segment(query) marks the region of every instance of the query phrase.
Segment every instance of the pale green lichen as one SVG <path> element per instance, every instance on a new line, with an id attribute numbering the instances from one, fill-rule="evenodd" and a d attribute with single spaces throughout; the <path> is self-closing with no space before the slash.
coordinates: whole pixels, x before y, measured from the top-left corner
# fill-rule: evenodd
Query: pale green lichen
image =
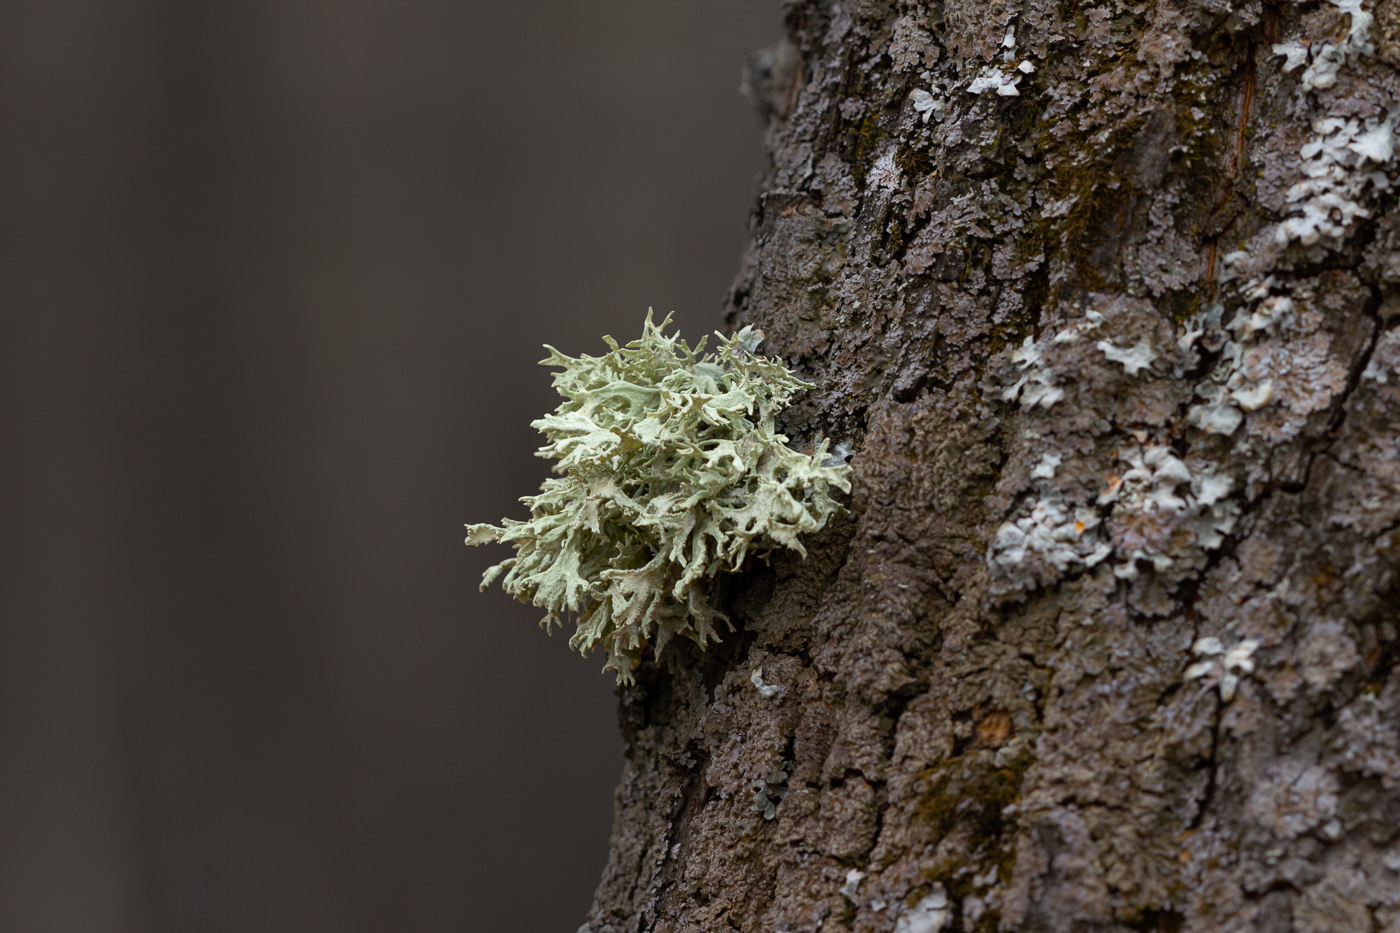
<path id="1" fill-rule="evenodd" d="M 670 318 L 655 326 L 649 311 L 641 338 L 623 347 L 607 336 L 610 353 L 572 358 L 552 348 L 542 364 L 561 368 L 553 383 L 564 400 L 554 413 L 532 423 L 549 439 L 537 455 L 559 461 L 537 495 L 521 499 L 531 510 L 530 520 L 468 525 L 468 545 L 503 542 L 515 545 L 516 555 L 485 571 L 483 590 L 504 571 L 503 588 L 514 597 L 549 611 L 541 624 L 547 629 L 567 614 L 578 614 L 570 645 L 584 654 L 602 646 L 620 681 L 629 681 L 648 643 L 658 658 L 670 639 L 681 635 L 702 646 L 718 637 L 715 624 L 727 620 L 712 604 L 712 582 L 719 573 L 738 570 L 750 553 L 764 558 L 779 545 L 807 554 L 798 536 L 820 529 L 840 507 L 830 492 L 850 490 L 848 466 L 828 459 L 825 440 L 809 455 L 789 448 L 773 419 L 808 385 L 777 361 L 753 353 L 762 335 L 746 328 L 704 355 L 704 339 L 693 350 L 680 337 L 663 335 Z"/>

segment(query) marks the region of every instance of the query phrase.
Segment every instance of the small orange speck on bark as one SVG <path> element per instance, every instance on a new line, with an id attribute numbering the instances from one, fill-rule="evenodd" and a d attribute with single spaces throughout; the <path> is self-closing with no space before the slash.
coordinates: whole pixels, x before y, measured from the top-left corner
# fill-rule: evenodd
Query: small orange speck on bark
<path id="1" fill-rule="evenodd" d="M 994 711 L 983 717 L 977 724 L 977 744 L 981 746 L 998 747 L 1004 744 L 1010 736 L 1013 724 L 1010 716 L 1005 712 Z"/>

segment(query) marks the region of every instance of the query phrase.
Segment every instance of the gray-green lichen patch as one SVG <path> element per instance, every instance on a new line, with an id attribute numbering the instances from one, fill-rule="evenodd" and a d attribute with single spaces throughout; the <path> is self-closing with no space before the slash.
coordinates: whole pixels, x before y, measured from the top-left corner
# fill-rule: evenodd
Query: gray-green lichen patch
<path id="1" fill-rule="evenodd" d="M 678 335 L 664 336 L 670 317 L 656 326 L 649 311 L 641 338 L 624 346 L 604 337 L 611 351 L 601 356 L 569 357 L 552 348 L 543 365 L 560 367 L 553 384 L 564 400 L 555 412 L 532 423 L 549 441 L 537 455 L 558 461 L 539 494 L 521 499 L 532 510 L 530 519 L 468 525 L 467 544 L 509 543 L 517 554 L 485 571 L 483 589 L 505 571 L 502 587 L 515 598 L 548 610 L 542 625 L 560 624 L 563 615 L 577 612 L 577 629 L 569 644 L 584 654 L 602 646 L 620 682 L 628 681 L 648 644 L 658 654 L 678 635 L 702 645 L 717 638 L 716 624 L 725 618 L 713 605 L 709 586 L 718 573 L 738 570 L 750 554 L 765 556 L 780 545 L 806 555 L 799 536 L 822 528 L 839 508 L 832 491 L 850 492 L 849 467 L 828 455 L 825 440 L 811 454 L 792 450 L 773 420 L 807 385 L 780 362 L 754 353 L 762 335 L 747 327 L 706 354 L 704 338 L 693 350 Z"/>

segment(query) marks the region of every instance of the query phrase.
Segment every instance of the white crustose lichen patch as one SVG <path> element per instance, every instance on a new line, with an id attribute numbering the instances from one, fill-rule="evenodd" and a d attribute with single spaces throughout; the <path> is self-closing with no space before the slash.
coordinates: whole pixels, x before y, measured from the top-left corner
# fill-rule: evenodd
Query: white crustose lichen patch
<path id="1" fill-rule="evenodd" d="M 939 933 L 952 918 L 952 907 L 945 889 L 941 883 L 935 883 L 932 891 L 899 917 L 893 933 Z"/>
<path id="2" fill-rule="evenodd" d="M 1244 410 L 1256 410 L 1272 398 L 1272 386 L 1268 384 L 1250 384 L 1246 378 L 1244 360 L 1247 339 L 1278 324 L 1280 319 L 1270 316 L 1276 311 L 1291 310 L 1291 299 L 1283 298 L 1277 304 L 1261 303 L 1258 311 L 1251 313 L 1246 305 L 1229 325 L 1229 332 L 1246 339 L 1227 340 L 1219 348 L 1220 357 L 1210 373 L 1194 389 L 1201 401 L 1189 409 L 1186 423 L 1207 433 L 1229 436 L 1244 422 Z M 1220 316 L 1223 310 L 1217 305 L 1211 307 L 1201 318 L 1189 324 L 1179 344 L 1186 360 L 1195 361 L 1194 344 L 1208 330 L 1221 333 Z"/>
<path id="3" fill-rule="evenodd" d="M 935 86 L 931 90 L 915 89 L 910 96 L 912 106 L 924 124 L 929 123 L 931 119 L 935 121 L 941 120 L 948 103 L 941 87 Z"/>
<path id="4" fill-rule="evenodd" d="M 1023 59 L 1013 67 L 1017 57 L 1015 53 L 1016 43 L 1014 27 L 1008 26 L 1002 42 L 1002 63 L 998 65 L 988 65 L 983 67 L 967 87 L 967 92 L 978 95 L 993 92 L 999 96 L 1020 96 L 1018 85 L 1024 76 L 1034 73 L 1035 67 L 1029 60 Z"/>
<path id="5" fill-rule="evenodd" d="M 1274 402 L 1278 388 L 1273 379 L 1282 363 L 1303 351 L 1285 338 L 1300 336 L 1294 332 L 1297 317 L 1294 299 L 1286 294 L 1274 294 L 1273 289 L 1286 287 L 1271 275 L 1248 281 L 1239 292 L 1245 303 L 1226 327 L 1220 328 L 1220 306 L 1213 306 L 1206 315 L 1210 321 L 1200 326 L 1230 333 L 1231 337 L 1219 349 L 1219 360 L 1209 375 L 1195 387 L 1200 402 L 1188 411 L 1187 423 L 1208 433 L 1232 435 L 1243 422 L 1245 413 L 1258 410 Z M 1202 335 L 1202 330 L 1190 327 L 1183 340 L 1188 346 Z M 1244 260 L 1237 253 L 1226 257 L 1227 265 Z"/>
<path id="6" fill-rule="evenodd" d="M 769 684 L 764 681 L 762 674 L 762 668 L 756 668 L 751 675 L 750 681 L 762 696 L 769 699 L 780 698 L 786 695 L 787 689 L 783 686 L 775 684 Z"/>
<path id="7" fill-rule="evenodd" d="M 1100 340 L 1095 345 L 1105 356 L 1108 360 L 1121 364 L 1128 374 L 1134 376 L 1150 367 L 1157 358 L 1156 353 L 1147 339 L 1143 338 L 1130 348 L 1121 348 L 1106 340 Z"/>
<path id="8" fill-rule="evenodd" d="M 1333 5 L 1350 17 L 1349 31 L 1341 43 L 1321 42 L 1314 48 L 1304 47 L 1300 55 L 1297 48 L 1301 43 L 1290 43 L 1273 46 L 1274 53 L 1286 56 L 1284 71 L 1290 71 L 1301 65 L 1311 53 L 1312 60 L 1300 79 L 1306 87 L 1317 90 L 1329 88 L 1335 84 L 1340 69 L 1348 60 L 1375 52 L 1369 36 L 1374 16 L 1362 8 L 1362 0 L 1331 0 Z"/>
<path id="9" fill-rule="evenodd" d="M 1050 369 L 1044 362 L 1045 349 L 1032 337 L 1027 337 L 1022 346 L 1012 354 L 1013 365 L 1022 373 L 1017 382 L 1003 391 L 1003 399 L 1007 401 L 1018 400 L 1022 406 L 1028 408 L 1037 406 L 1048 409 L 1064 397 L 1064 390 L 1056 385 Z"/>
<path id="10" fill-rule="evenodd" d="M 990 65 L 983 68 L 968 86 L 967 91 L 973 94 L 983 94 L 991 91 L 1000 96 L 1019 96 L 1018 84 L 1024 75 L 1035 69 L 1028 62 L 1022 62 L 1023 67 L 1008 71 L 997 65 Z"/>
<path id="11" fill-rule="evenodd" d="M 1254 638 L 1243 639 L 1227 650 L 1219 637 L 1208 636 L 1199 639 L 1192 645 L 1192 651 L 1200 660 L 1192 664 L 1185 673 L 1185 679 L 1192 680 L 1206 678 L 1209 685 L 1218 685 L 1221 697 L 1227 703 L 1235 697 L 1241 678 L 1253 672 L 1255 666 L 1252 658 L 1260 643 Z"/>
<path id="12" fill-rule="evenodd" d="M 1218 549 L 1238 522 L 1238 504 L 1227 499 L 1233 488 L 1233 480 L 1202 464 L 1193 470 L 1167 446 L 1153 446 L 1120 454 L 1129 467 L 1121 476 L 1110 476 L 1108 488 L 1098 497 L 1099 505 L 1112 505 L 1110 535 L 1116 555 L 1124 560 L 1113 568 L 1117 576 L 1128 579 L 1137 577 L 1139 561 L 1148 562 L 1158 573 L 1167 570 L 1186 552 Z"/>
<path id="13" fill-rule="evenodd" d="M 1227 326 L 1232 338 L 1220 349 L 1221 359 L 1209 377 L 1195 388 L 1200 401 L 1189 410 L 1188 423 L 1204 432 L 1229 436 L 1239 429 L 1247 413 L 1281 403 L 1300 417 L 1315 407 L 1312 400 L 1318 393 L 1298 383 L 1326 365 L 1321 349 L 1296 345 L 1308 333 L 1295 331 L 1294 297 L 1288 294 L 1288 252 L 1299 247 L 1306 249 L 1339 248 L 1371 212 L 1370 201 L 1395 187 L 1388 173 L 1396 161 L 1395 130 L 1400 111 L 1364 115 L 1326 115 L 1312 123 L 1313 135 L 1298 150 L 1300 177 L 1284 194 L 1285 216 L 1250 249 L 1233 252 L 1223 257 L 1221 282 L 1234 282 L 1243 306 Z M 1286 73 L 1310 63 L 1301 78 L 1305 97 L 1333 86 L 1343 64 L 1373 51 L 1369 35 L 1373 19 L 1360 0 L 1330 0 L 1350 18 L 1348 32 L 1341 41 L 1309 45 L 1294 39 L 1272 47 Z M 1188 342 L 1201 334 L 1188 330 Z"/>
<path id="14" fill-rule="evenodd" d="M 1368 188 L 1383 192 L 1392 186 L 1383 169 L 1394 159 L 1394 115 L 1365 117 L 1330 115 L 1313 123 L 1314 136 L 1299 149 L 1303 177 L 1285 195 L 1292 214 L 1274 229 L 1274 244 L 1283 248 L 1296 242 L 1308 247 L 1324 240 L 1337 241 L 1348 235 L 1357 220 L 1370 215 L 1363 203 Z M 1324 90 L 1336 84 L 1339 69 L 1348 61 L 1374 52 L 1370 37 L 1373 15 L 1362 8 L 1362 0 L 1331 0 L 1332 4 L 1350 17 L 1347 36 L 1339 43 L 1325 42 L 1310 46 L 1296 40 L 1272 46 L 1274 54 L 1284 57 L 1283 71 L 1290 72 L 1312 59 L 1302 76 L 1303 86 L 1312 91 Z"/>
<path id="15" fill-rule="evenodd" d="M 1293 214 L 1278 225 L 1274 234 L 1275 243 L 1280 247 L 1296 242 L 1308 247 L 1324 240 L 1339 241 L 1348 235 L 1359 219 L 1371 216 L 1364 203 L 1367 190 L 1382 192 L 1391 189 L 1390 179 L 1383 170 L 1395 156 L 1393 118 L 1388 116 L 1365 119 L 1330 117 L 1317 121 L 1313 128 L 1316 136 L 1301 147 L 1299 154 L 1304 177 L 1287 190 L 1286 199 Z"/>
<path id="16" fill-rule="evenodd" d="M 866 873 L 855 869 L 850 869 L 846 875 L 844 885 L 839 889 L 839 893 L 846 898 L 854 903 L 857 899 L 858 891 L 861 881 L 866 877 Z"/>
<path id="17" fill-rule="evenodd" d="M 895 159 L 895 148 L 890 148 L 877 159 L 872 165 L 867 178 L 867 187 L 874 189 L 886 191 L 894 191 L 900 187 L 902 180 L 902 175 Z"/>
<path id="18" fill-rule="evenodd" d="M 1070 508 L 1057 490 L 1046 490 L 1030 505 L 1029 513 L 1000 527 L 992 540 L 988 555 L 993 574 L 1023 587 L 1055 579 L 1073 568 L 1095 566 L 1109 555 L 1111 548 L 1094 531 L 1100 520 L 1096 510 L 1083 506 Z"/>
<path id="19" fill-rule="evenodd" d="M 1096 566 L 1111 553 L 1111 548 L 1095 530 L 1101 521 L 1098 512 L 1089 506 L 1070 507 L 1052 481 L 1063 459 L 1058 454 L 1046 452 L 1029 473 L 1037 483 L 1038 497 L 1029 503 L 1027 513 L 1000 526 L 993 538 L 988 551 L 989 566 L 1000 588 L 1024 589 L 1056 579 L 1072 569 Z"/>

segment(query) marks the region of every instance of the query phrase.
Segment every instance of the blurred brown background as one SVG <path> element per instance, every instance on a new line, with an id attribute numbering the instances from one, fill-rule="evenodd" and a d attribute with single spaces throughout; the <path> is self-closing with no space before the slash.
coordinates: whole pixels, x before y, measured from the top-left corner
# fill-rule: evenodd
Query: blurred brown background
<path id="1" fill-rule="evenodd" d="M 528 421 L 554 405 L 539 344 L 597 353 L 601 334 L 636 335 L 647 305 L 673 310 L 688 337 L 712 330 L 738 260 L 762 154 L 758 123 L 737 91 L 743 54 L 777 39 L 781 16 L 773 0 L 476 2 L 428 0 L 23 0 L 0 5 L 0 502 L 0 931 L 575 931 L 604 864 L 619 757 L 612 679 L 534 627 L 539 611 L 475 589 L 481 569 L 504 554 L 464 548 L 461 524 L 514 514 L 545 473 Z"/>

